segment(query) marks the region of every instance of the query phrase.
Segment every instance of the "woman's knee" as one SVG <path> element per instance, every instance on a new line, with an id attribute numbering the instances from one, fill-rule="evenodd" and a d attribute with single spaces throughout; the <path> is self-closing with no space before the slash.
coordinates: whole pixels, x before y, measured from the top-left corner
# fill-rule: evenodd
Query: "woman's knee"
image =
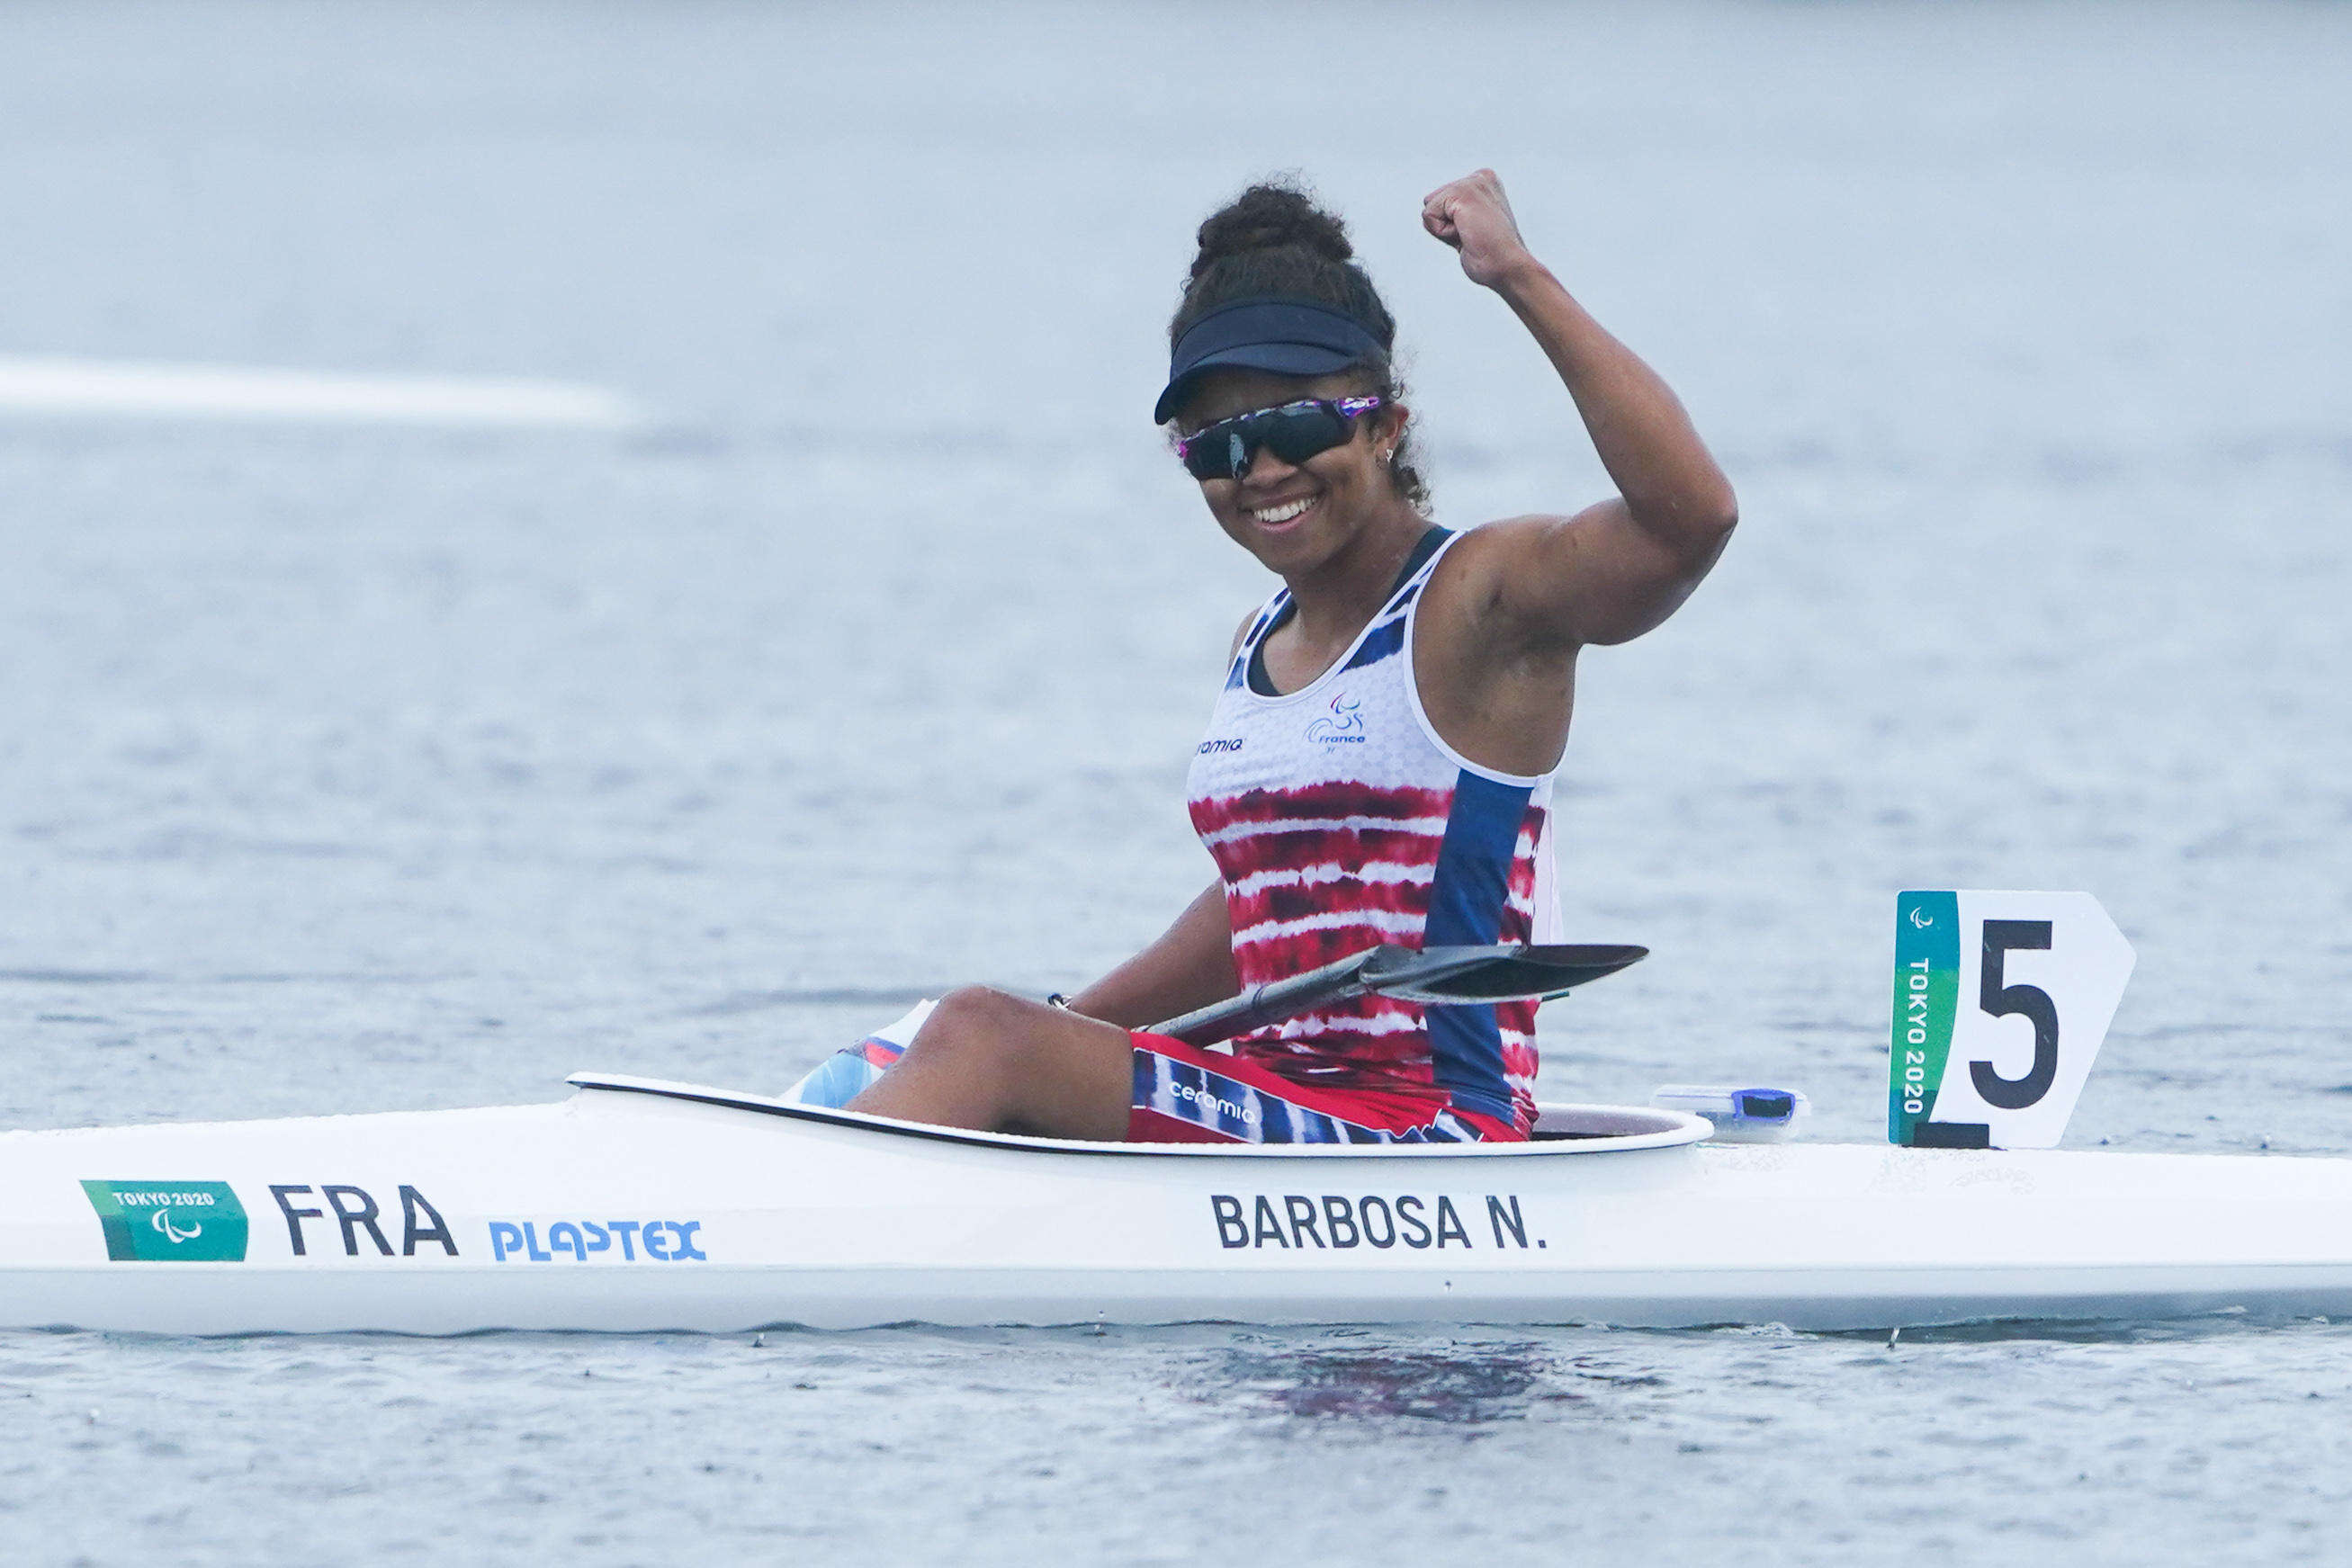
<path id="1" fill-rule="evenodd" d="M 1017 1050 L 1024 1037 L 1019 1016 L 1027 1005 L 1005 993 L 982 986 L 967 986 L 949 992 L 940 999 L 916 1036 L 913 1046 L 933 1054 L 984 1052 L 993 1055 Z"/>

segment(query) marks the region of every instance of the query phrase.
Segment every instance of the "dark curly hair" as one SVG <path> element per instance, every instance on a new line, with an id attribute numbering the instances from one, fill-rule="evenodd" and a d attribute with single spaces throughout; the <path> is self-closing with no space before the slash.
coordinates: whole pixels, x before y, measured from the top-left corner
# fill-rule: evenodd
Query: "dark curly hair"
<path id="1" fill-rule="evenodd" d="M 1395 321 L 1355 256 L 1341 218 L 1319 206 L 1309 189 L 1293 175 L 1255 183 L 1202 222 L 1198 232 L 1198 250 L 1169 329 L 1171 345 L 1202 315 L 1237 299 L 1270 295 L 1305 298 L 1339 309 L 1360 323 L 1381 344 L 1382 352 L 1354 366 L 1365 392 L 1393 406 L 1406 392 L 1394 367 Z M 1401 435 L 1389 469 L 1397 492 L 1418 510 L 1428 510 L 1428 489 L 1413 461 L 1409 433 Z"/>

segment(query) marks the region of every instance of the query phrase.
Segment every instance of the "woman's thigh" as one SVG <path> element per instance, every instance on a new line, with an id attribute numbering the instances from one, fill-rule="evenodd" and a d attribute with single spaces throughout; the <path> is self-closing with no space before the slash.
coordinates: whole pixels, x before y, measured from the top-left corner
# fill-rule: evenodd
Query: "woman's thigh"
<path id="1" fill-rule="evenodd" d="M 1125 1136 L 1132 1074 L 1132 1046 L 1125 1030 L 1059 1009 L 982 988 L 969 988 L 942 998 L 901 1060 L 849 1105 L 858 1111 L 938 1124 L 1113 1142 Z"/>

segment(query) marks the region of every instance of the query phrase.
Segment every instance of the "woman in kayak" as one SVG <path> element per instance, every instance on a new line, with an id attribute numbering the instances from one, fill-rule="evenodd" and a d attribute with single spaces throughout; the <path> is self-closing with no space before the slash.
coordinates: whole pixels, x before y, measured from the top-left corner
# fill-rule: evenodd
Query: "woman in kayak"
<path id="1" fill-rule="evenodd" d="M 1734 493 L 1665 382 L 1595 321 L 1525 246 L 1497 176 L 1484 170 L 1432 193 L 1421 212 L 1428 234 L 1455 249 L 1465 275 L 1508 302 L 1557 370 L 1619 495 L 1573 514 L 1517 517 L 1454 534 L 1430 522 L 1392 358 L 1396 329 L 1336 217 L 1286 185 L 1257 185 L 1208 219 L 1172 325 L 1171 376 L 1155 410 L 1218 525 L 1285 584 L 1235 634 L 1223 692 L 1190 772 L 1190 814 L 1220 874 L 1158 940 L 1062 1006 L 979 988 L 953 991 L 930 1013 L 901 1059 L 850 1103 L 853 1110 L 939 1124 L 1098 1140 L 1352 1142 L 1526 1139 L 1533 1124 L 1534 1002 L 1432 1009 L 1373 995 L 1323 1008 L 1234 1041 L 1230 1056 L 1142 1031 L 1150 1024 L 1371 946 L 1556 941 L 1550 795 L 1568 733 L 1579 649 L 1624 642 L 1664 622 L 1710 570 L 1737 520 Z"/>

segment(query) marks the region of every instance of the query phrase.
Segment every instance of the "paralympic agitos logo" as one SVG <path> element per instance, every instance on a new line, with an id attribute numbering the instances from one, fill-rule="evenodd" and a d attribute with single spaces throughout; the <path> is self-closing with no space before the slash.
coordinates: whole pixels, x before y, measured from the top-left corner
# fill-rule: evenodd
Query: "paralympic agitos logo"
<path id="1" fill-rule="evenodd" d="M 230 1185 L 220 1182 L 84 1180 L 79 1184 L 99 1218 L 110 1261 L 243 1261 L 247 1251 L 248 1226 L 246 1213 Z"/>
<path id="2" fill-rule="evenodd" d="M 1364 719 L 1360 711 L 1360 702 L 1342 693 L 1334 695 L 1329 705 L 1329 713 L 1310 722 L 1304 737 L 1310 742 L 1321 745 L 1360 744 L 1366 740 Z"/>

